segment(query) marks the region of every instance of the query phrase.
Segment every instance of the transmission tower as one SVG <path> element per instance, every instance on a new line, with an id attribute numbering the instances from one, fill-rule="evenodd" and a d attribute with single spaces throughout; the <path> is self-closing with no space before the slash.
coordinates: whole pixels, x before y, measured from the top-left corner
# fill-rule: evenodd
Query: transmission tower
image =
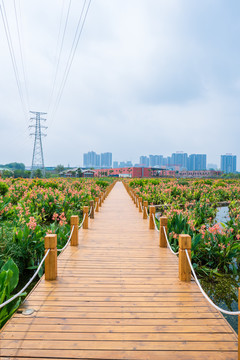
<path id="1" fill-rule="evenodd" d="M 36 116 L 30 118 L 30 121 L 35 121 L 35 125 L 30 125 L 29 128 L 34 128 L 35 130 L 34 132 L 30 134 L 31 136 L 35 135 L 34 142 L 33 155 L 32 159 L 31 174 L 31 179 L 34 175 L 34 171 L 39 168 L 42 172 L 43 176 L 45 176 L 45 172 L 44 161 L 42 143 L 42 137 L 46 136 L 46 134 L 42 133 L 42 128 L 47 129 L 47 127 L 42 125 L 41 126 L 41 121 L 46 121 L 46 119 L 42 118 L 41 119 L 41 115 L 45 115 L 48 113 L 30 111 L 30 113 L 34 114 Z"/>

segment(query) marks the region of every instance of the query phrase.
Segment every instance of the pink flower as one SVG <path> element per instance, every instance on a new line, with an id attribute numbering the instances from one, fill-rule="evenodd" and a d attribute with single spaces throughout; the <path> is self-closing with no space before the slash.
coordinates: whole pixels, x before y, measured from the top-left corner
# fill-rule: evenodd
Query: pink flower
<path id="1" fill-rule="evenodd" d="M 37 225 L 36 221 L 34 217 L 30 217 L 30 219 L 29 223 L 27 223 L 28 228 L 32 230 L 36 230 L 35 229 Z"/>
<path id="2" fill-rule="evenodd" d="M 54 221 L 58 219 L 58 214 L 56 213 L 54 213 L 52 219 L 53 221 L 54 219 Z"/>

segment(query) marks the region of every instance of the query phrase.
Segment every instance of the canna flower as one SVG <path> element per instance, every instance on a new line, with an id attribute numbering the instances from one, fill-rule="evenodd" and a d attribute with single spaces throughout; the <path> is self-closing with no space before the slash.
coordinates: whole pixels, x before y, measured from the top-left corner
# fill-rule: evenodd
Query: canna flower
<path id="1" fill-rule="evenodd" d="M 28 228 L 32 230 L 36 230 L 35 229 L 37 225 L 36 221 L 34 217 L 30 217 L 30 219 L 28 223 L 27 224 Z"/>

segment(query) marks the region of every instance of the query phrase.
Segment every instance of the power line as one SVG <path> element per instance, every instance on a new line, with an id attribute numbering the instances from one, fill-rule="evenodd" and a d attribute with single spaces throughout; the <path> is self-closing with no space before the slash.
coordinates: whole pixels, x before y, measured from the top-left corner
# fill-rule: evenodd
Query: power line
<path id="1" fill-rule="evenodd" d="M 84 2 L 82 10 L 79 19 L 77 27 L 75 33 L 72 45 L 68 59 L 65 69 L 63 77 L 59 90 L 53 110 L 53 112 L 51 122 L 52 123 L 58 107 L 65 87 L 69 74 L 74 58 L 79 41 L 83 30 L 92 0 L 89 0 L 88 4 L 86 8 L 85 15 L 84 12 L 87 0 L 84 0 Z M 83 21 L 82 21 L 82 17 L 83 17 Z"/>
<path id="2" fill-rule="evenodd" d="M 64 41 L 65 40 L 66 30 L 68 24 L 69 16 L 71 5 L 72 0 L 70 0 L 69 3 L 66 17 L 65 22 L 62 38 L 58 56 L 56 69 L 51 93 L 50 98 L 49 104 L 48 108 L 50 108 L 56 84 L 56 81 L 60 63 L 60 61 L 62 53 Z M 63 20 L 63 16 L 64 0 L 63 0 L 62 7 L 61 17 L 59 31 L 58 35 L 57 48 L 58 48 L 59 41 L 60 37 L 62 21 Z M 57 50 L 56 48 L 56 52 L 57 54 Z"/>
<path id="3" fill-rule="evenodd" d="M 24 63 L 24 58 L 22 49 L 22 45 L 20 33 L 20 28 L 19 23 L 16 6 L 16 0 L 14 0 L 14 9 L 16 21 L 17 27 L 18 40 L 19 44 L 20 52 L 21 62 L 23 75 L 25 88 L 26 94 L 27 104 L 28 109 L 29 107 L 29 101 L 28 90 L 26 77 L 26 73 Z M 19 3 L 19 9 L 20 7 L 20 1 Z"/>
<path id="4" fill-rule="evenodd" d="M 26 106 L 20 80 L 19 73 L 18 69 L 15 55 L 12 41 L 11 34 L 9 28 L 7 16 L 3 0 L 2 0 L 2 4 L 0 4 L 0 10 L 3 22 L 5 32 L 7 40 L 9 50 L 12 63 L 15 77 L 21 102 L 24 115 L 26 116 L 27 113 Z"/>

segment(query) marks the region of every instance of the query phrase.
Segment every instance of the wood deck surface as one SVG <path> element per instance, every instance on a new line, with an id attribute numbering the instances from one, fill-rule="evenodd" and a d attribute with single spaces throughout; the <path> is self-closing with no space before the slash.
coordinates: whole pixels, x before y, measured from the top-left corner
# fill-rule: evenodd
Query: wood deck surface
<path id="1" fill-rule="evenodd" d="M 186 283 L 178 281 L 178 258 L 171 254 L 169 250 L 159 248 L 159 240 L 157 231 L 148 229 L 148 220 L 143 220 L 122 184 L 118 182 L 90 224 L 89 230 L 79 230 L 79 247 L 68 247 L 58 260 L 58 277 L 56 281 L 47 282 L 43 278 L 26 300 L 23 307 L 36 310 L 31 316 L 25 316 L 20 312 L 16 313 L 3 329 L 0 335 L 0 356 L 1 360 L 18 359 L 127 359 L 143 360 L 154 359 L 210 359 L 238 359 L 237 350 L 237 336 L 219 312 L 209 305 L 194 282 Z"/>

